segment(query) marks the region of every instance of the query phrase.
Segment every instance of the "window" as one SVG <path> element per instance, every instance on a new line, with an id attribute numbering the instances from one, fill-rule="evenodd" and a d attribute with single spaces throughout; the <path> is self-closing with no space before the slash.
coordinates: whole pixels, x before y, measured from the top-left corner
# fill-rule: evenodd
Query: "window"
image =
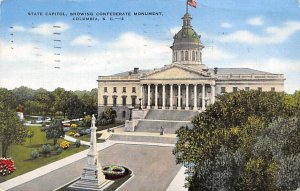
<path id="1" fill-rule="evenodd" d="M 237 87 L 233 87 L 233 92 L 237 92 L 238 88 Z"/>
<path id="2" fill-rule="evenodd" d="M 262 87 L 258 87 L 258 91 L 262 92 L 260 91 L 262 91 Z"/>
<path id="3" fill-rule="evenodd" d="M 271 91 L 275 91 L 275 87 L 271 87 Z"/>
<path id="4" fill-rule="evenodd" d="M 195 51 L 192 51 L 192 60 L 195 61 Z"/>
<path id="5" fill-rule="evenodd" d="M 122 117 L 125 118 L 126 116 L 126 111 L 123 111 L 122 113 Z"/>
<path id="6" fill-rule="evenodd" d="M 226 87 L 221 87 L 221 93 L 226 93 Z"/>
<path id="7" fill-rule="evenodd" d="M 199 61 L 198 57 L 198 53 L 197 50 L 195 54 L 197 54 L 195 56 L 197 61 L 198 59 Z"/>
<path id="8" fill-rule="evenodd" d="M 116 93 L 117 91 L 117 87 L 113 87 L 113 93 Z"/>
<path id="9" fill-rule="evenodd" d="M 178 56 L 176 51 L 175 53 L 175 61 L 179 60 L 178 59 Z"/>
<path id="10" fill-rule="evenodd" d="M 122 98 L 122 105 L 125 106 L 126 106 L 126 98 L 128 97 L 124 96 Z"/>
<path id="11" fill-rule="evenodd" d="M 250 89 L 250 87 L 245 87 L 245 91 L 249 91 Z"/>
<path id="12" fill-rule="evenodd" d="M 181 61 L 185 60 L 184 59 L 184 51 L 181 51 L 181 56 L 180 54 L 181 58 Z"/>
<path id="13" fill-rule="evenodd" d="M 207 93 L 211 93 L 211 87 L 209 87 L 211 86 L 207 87 Z"/>
<path id="14" fill-rule="evenodd" d="M 104 87 L 104 93 L 105 93 L 109 92 L 107 91 L 107 87 Z"/>
<path id="15" fill-rule="evenodd" d="M 132 87 L 132 93 L 136 93 L 136 87 Z"/>
<path id="16" fill-rule="evenodd" d="M 106 106 L 107 106 L 108 101 L 108 97 L 107 96 L 103 96 L 103 105 Z"/>
<path id="17" fill-rule="evenodd" d="M 185 59 L 187 62 L 188 58 L 189 54 L 188 56 L 188 51 L 185 51 Z"/>
<path id="18" fill-rule="evenodd" d="M 123 87 L 123 91 L 121 92 L 126 93 L 126 87 Z"/>
<path id="19" fill-rule="evenodd" d="M 117 104 L 117 96 L 113 96 L 113 106 L 116 106 Z"/>
<path id="20" fill-rule="evenodd" d="M 132 106 L 135 106 L 136 104 L 136 96 L 132 96 Z"/>

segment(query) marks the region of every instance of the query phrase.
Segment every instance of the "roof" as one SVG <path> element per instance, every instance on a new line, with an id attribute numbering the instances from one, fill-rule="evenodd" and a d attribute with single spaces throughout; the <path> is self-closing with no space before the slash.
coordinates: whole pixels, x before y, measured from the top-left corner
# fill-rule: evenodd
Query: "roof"
<path id="1" fill-rule="evenodd" d="M 129 76 L 131 72 L 131 75 L 139 75 L 144 74 L 153 70 L 154 69 L 149 69 L 147 70 L 138 70 L 138 73 L 136 74 L 134 74 L 134 70 L 132 70 L 128 71 L 115 74 L 111 75 L 108 76 L 121 77 Z"/>
<path id="2" fill-rule="evenodd" d="M 253 69 L 249 68 L 218 68 L 217 75 L 224 75 L 235 74 L 233 75 L 242 74 L 258 74 L 262 75 L 267 74 L 273 74 L 271 73 L 270 73 Z M 137 75 L 140 76 L 140 75 L 148 73 L 155 70 L 156 69 L 146 69 L 144 70 L 138 70 L 138 73 L 136 74 L 134 74 L 134 70 L 132 70 L 115 74 L 111 75 L 109 75 L 107 76 L 114 77 L 123 77 L 130 76 L 130 72 L 131 74 L 131 76 Z M 211 68 L 210 67 L 209 72 L 213 74 L 215 69 Z M 199 64 L 199 68 L 200 70 L 200 66 Z M 193 69 L 197 69 L 197 66 L 196 68 Z"/>
<path id="3" fill-rule="evenodd" d="M 217 70 L 217 74 L 225 75 L 226 74 L 273 74 L 271 73 L 266 72 L 253 69 L 249 68 L 218 68 Z M 209 71 L 213 73 L 214 71 L 215 70 L 210 68 Z"/>

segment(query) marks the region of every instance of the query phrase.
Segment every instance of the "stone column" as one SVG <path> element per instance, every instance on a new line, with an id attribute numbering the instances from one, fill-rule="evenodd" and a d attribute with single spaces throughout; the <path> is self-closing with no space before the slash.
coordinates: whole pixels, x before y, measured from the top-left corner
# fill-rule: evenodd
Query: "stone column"
<path id="1" fill-rule="evenodd" d="M 147 84 L 148 88 L 148 93 L 147 91 L 148 95 L 148 99 L 147 102 L 148 100 L 147 109 L 150 109 L 150 103 L 151 105 L 150 96 L 150 90 L 151 84 Z"/>
<path id="2" fill-rule="evenodd" d="M 194 108 L 193 108 L 196 112 L 198 110 L 197 105 L 197 99 L 198 101 L 197 94 L 197 84 L 194 84 Z"/>
<path id="3" fill-rule="evenodd" d="M 177 110 L 180 110 L 181 108 L 181 84 L 178 84 L 178 101 Z"/>
<path id="4" fill-rule="evenodd" d="M 158 109 L 158 84 L 155 84 L 155 105 L 154 109 Z"/>
<path id="5" fill-rule="evenodd" d="M 211 99 L 211 103 L 214 104 L 215 102 L 215 85 L 213 85 L 215 84 L 211 85 L 211 94 L 212 92 Z"/>
<path id="6" fill-rule="evenodd" d="M 186 86 L 186 103 L 185 110 L 189 110 L 189 84 L 184 85 Z"/>
<path id="7" fill-rule="evenodd" d="M 173 108 L 173 84 L 170 84 L 170 108 L 168 108 L 172 110 Z"/>
<path id="8" fill-rule="evenodd" d="M 165 84 L 161 85 L 163 86 L 162 99 L 163 99 L 162 102 L 162 109 L 165 109 L 165 98 L 166 100 L 165 91 Z"/>
<path id="9" fill-rule="evenodd" d="M 202 111 L 206 110 L 205 109 L 205 84 L 202 84 Z"/>
<path id="10" fill-rule="evenodd" d="M 143 105 L 144 100 L 143 89 L 143 83 L 140 87 L 140 92 L 141 96 L 140 94 L 141 101 L 140 105 L 141 103 L 141 108 L 143 108 L 144 103 Z"/>

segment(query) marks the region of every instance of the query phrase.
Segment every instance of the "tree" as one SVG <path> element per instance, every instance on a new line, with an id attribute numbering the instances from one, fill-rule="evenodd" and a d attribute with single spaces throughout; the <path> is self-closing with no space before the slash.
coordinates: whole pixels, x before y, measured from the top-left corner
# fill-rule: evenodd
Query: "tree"
<path id="1" fill-rule="evenodd" d="M 15 98 L 12 92 L 6 89 L 0 87 L 0 139 L 2 147 L 2 157 L 7 157 L 7 152 L 9 148 L 13 143 L 18 144 L 20 144 L 24 142 L 27 134 L 26 133 L 26 129 L 21 123 L 18 117 L 17 118 L 15 107 L 16 109 L 16 103 Z"/>
<path id="2" fill-rule="evenodd" d="M 53 145 L 56 145 L 57 144 L 57 140 L 62 136 L 64 135 L 63 127 L 62 122 L 61 120 L 56 120 L 58 119 L 54 120 L 50 125 L 49 128 L 46 129 L 46 138 L 49 139 L 53 139 Z"/>
<path id="3" fill-rule="evenodd" d="M 24 104 L 26 101 L 31 100 L 34 98 L 34 90 L 30 88 L 22 86 L 21 87 L 13 89 L 12 91 L 15 96 L 16 100 L 16 103 L 19 104 Z"/>
<path id="4" fill-rule="evenodd" d="M 216 103 L 208 107 L 206 111 L 193 119 L 193 128 L 183 127 L 177 131 L 178 140 L 175 148 L 173 152 L 175 154 L 177 163 L 183 163 L 187 168 L 189 190 L 278 190 L 278 186 L 276 186 L 277 174 L 280 164 L 271 151 L 271 147 L 259 147 L 259 145 L 271 145 L 266 143 L 262 144 L 258 141 L 260 136 L 269 132 L 268 127 L 270 123 L 280 117 L 285 118 L 289 118 L 293 113 L 294 107 L 287 107 L 286 102 L 286 97 L 283 93 L 251 91 L 241 91 L 234 93 L 226 94 L 220 97 Z M 297 138 L 292 138 L 293 142 L 291 145 L 298 145 Z M 235 180 L 232 185 L 229 180 Z M 218 164 L 226 164 L 226 169 L 225 167 Z M 235 157 L 238 152 L 239 157 Z"/>
<path id="5" fill-rule="evenodd" d="M 66 105 L 66 112 L 69 119 L 73 119 L 78 118 L 83 116 L 83 105 L 81 101 L 78 97 L 78 96 L 73 93 L 70 93 L 69 97 L 67 98 Z"/>
<path id="6" fill-rule="evenodd" d="M 27 136 L 30 140 L 30 145 L 31 143 L 32 138 L 34 135 L 34 131 L 31 129 L 30 128 L 27 132 Z"/>
<path id="7" fill-rule="evenodd" d="M 83 111 L 86 112 L 87 115 L 91 115 L 97 113 L 97 89 L 92 89 L 91 92 L 85 92 L 79 96 L 79 99 L 82 101 L 83 105 Z"/>

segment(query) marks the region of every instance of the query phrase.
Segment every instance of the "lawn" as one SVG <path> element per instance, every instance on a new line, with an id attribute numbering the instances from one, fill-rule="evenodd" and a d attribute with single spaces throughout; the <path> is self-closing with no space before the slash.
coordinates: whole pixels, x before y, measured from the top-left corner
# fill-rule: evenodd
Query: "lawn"
<path id="1" fill-rule="evenodd" d="M 90 142 L 90 135 L 84 135 L 79 137 L 76 139 L 81 139 L 79 140 Z M 98 138 L 103 134 L 96 134 L 97 138 L 97 143 L 102 143 L 106 141 L 103 140 L 99 140 Z"/>
<path id="2" fill-rule="evenodd" d="M 53 140 L 47 140 L 46 137 L 45 132 L 40 131 L 41 127 L 27 127 L 34 131 L 34 135 L 31 140 L 31 144 L 29 138 L 27 138 L 23 145 L 12 145 L 9 150 L 8 153 L 8 157 L 12 158 L 15 163 L 16 169 L 16 171 L 12 174 L 5 177 L 0 176 L 0 182 L 2 182 L 9 179 L 30 171 L 45 165 L 56 161 L 86 149 L 88 148 L 85 146 L 81 146 L 80 148 L 76 148 L 72 143 L 69 149 L 65 150 L 60 154 L 59 155 L 55 154 L 50 154 L 52 155 L 48 157 L 44 157 L 44 156 L 40 154 L 40 157 L 36 159 L 31 159 L 31 152 L 36 149 L 38 149 L 44 144 L 49 144 L 53 147 Z M 58 144 L 63 141 L 63 139 L 59 139 Z M 1 148 L 0 144 L 0 150 L 2 154 Z"/>

